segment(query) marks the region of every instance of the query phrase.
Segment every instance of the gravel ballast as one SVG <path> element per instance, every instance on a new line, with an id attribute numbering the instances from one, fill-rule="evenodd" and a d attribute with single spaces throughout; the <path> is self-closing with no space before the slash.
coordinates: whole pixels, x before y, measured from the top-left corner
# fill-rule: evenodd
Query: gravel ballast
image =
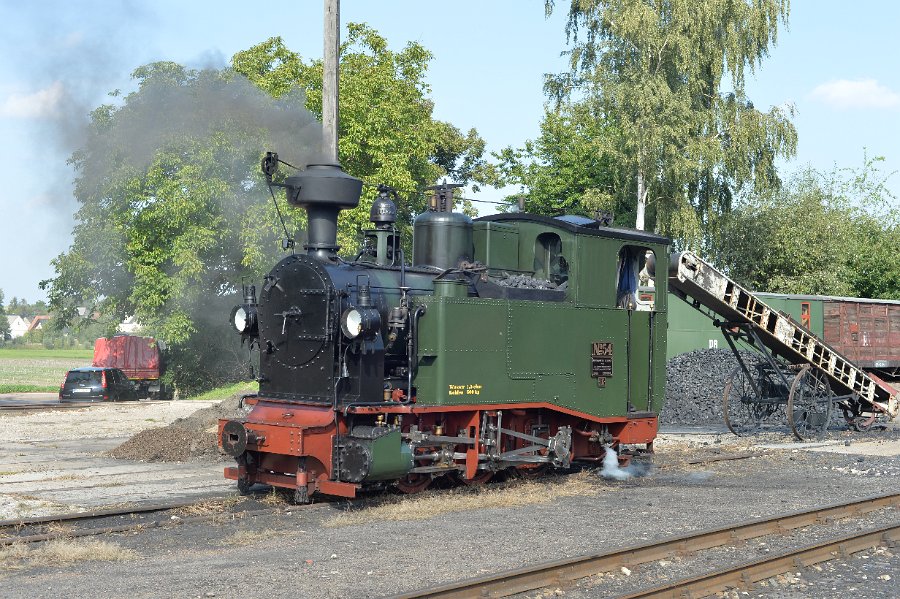
<path id="1" fill-rule="evenodd" d="M 900 431 L 894 428 L 864 434 L 835 432 L 827 443 L 794 444 L 786 432 L 743 438 L 713 432 L 660 434 L 648 474 L 621 481 L 607 481 L 592 473 L 594 484 L 588 492 L 572 496 L 557 493 L 541 502 L 489 508 L 475 499 L 467 510 L 396 521 L 372 516 L 346 526 L 329 526 L 335 516 L 363 505 L 339 500 L 307 506 L 284 506 L 274 514 L 240 520 L 230 519 L 124 535 L 110 535 L 108 539 L 137 557 L 120 562 L 38 566 L 20 570 L 0 568 L 5 598 L 72 596 L 189 597 L 376 597 L 531 564 L 623 547 L 699 530 L 896 490 L 900 467 Z M 237 407 L 237 397 L 227 403 L 187 417 L 186 401 L 161 406 L 183 417 L 179 430 L 208 432 L 218 417 Z M 897 566 L 897 560 L 881 553 L 868 569 L 867 597 L 897 597 L 895 586 L 876 577 Z M 638 573 L 617 576 L 585 590 L 587 596 L 607 595 L 644 579 Z M 748 545 L 731 553 L 742 560 L 792 540 L 788 537 Z M 40 417 L 22 416 L 21 437 L 32 438 L 47 434 Z M 169 467 L 183 470 L 203 466 L 221 480 L 221 463 L 203 458 L 194 463 Z M 99 406 L 83 413 L 105 422 L 113 415 L 123 416 L 117 406 Z M 715 566 L 729 550 L 698 557 L 697 566 Z M 147 425 L 134 405 L 132 420 L 120 423 L 123 429 Z M 687 564 L 673 563 L 658 571 L 672 575 L 686 570 Z M 69 483 L 65 470 L 45 484 L 52 488 Z M 91 430 L 91 421 L 84 419 L 70 431 L 74 436 Z M 744 460 L 691 463 L 705 459 L 749 454 Z M 826 570 L 828 584 L 840 588 L 840 571 Z M 123 483 L 130 486 L 148 483 L 151 471 Z M 369 501 L 411 501 L 415 498 L 370 497 Z M 60 445 L 55 458 L 67 459 Z M 84 479 L 87 489 L 100 479 Z M 566 590 L 564 596 L 579 596 L 576 590 Z M 847 597 L 855 581 L 843 587 Z M 175 418 L 156 414 L 167 423 Z M 896 509 L 884 517 L 896 517 Z"/>
<path id="2" fill-rule="evenodd" d="M 893 470 L 897 456 L 865 457 L 870 472 L 848 476 L 837 469 L 857 466 L 857 456 L 789 450 L 767 450 L 752 459 L 691 465 L 688 460 L 708 454 L 711 448 L 682 439 L 663 438 L 649 475 L 622 481 L 595 480 L 594 492 L 541 503 L 484 509 L 475 502 L 469 510 L 398 522 L 373 518 L 351 526 L 329 527 L 327 522 L 351 506 L 343 501 L 300 507 L 286 506 L 276 514 L 239 521 L 230 520 L 110 537 L 139 558 L 124 562 L 92 564 L 89 570 L 77 565 L 8 572 L 3 588 L 10 599 L 59 596 L 61 592 L 76 596 L 189 597 L 378 597 L 517 567 L 638 544 L 700 530 L 896 490 L 895 477 L 876 474 Z M 593 581 L 585 595 L 568 589 L 563 596 L 608 596 L 654 580 L 654 576 L 687 574 L 693 567 L 709 569 L 731 560 L 743 561 L 797 542 L 809 542 L 841 526 L 834 522 L 828 531 L 818 529 L 755 541 L 680 561 L 633 572 Z M 883 592 L 869 597 L 895 597 L 896 586 L 876 578 L 871 586 Z M 726 437 L 715 449 L 721 453 L 745 450 L 748 439 L 733 443 Z M 859 526 L 898 517 L 893 509 L 847 525 Z M 893 574 L 896 559 L 872 565 L 869 575 Z M 879 435 L 887 442 L 897 442 L 897 435 L 889 431 Z"/>

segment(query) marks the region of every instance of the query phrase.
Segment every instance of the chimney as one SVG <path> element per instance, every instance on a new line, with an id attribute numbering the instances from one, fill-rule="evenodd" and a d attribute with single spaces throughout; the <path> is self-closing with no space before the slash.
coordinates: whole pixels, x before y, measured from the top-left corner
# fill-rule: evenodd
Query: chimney
<path id="1" fill-rule="evenodd" d="M 343 209 L 355 208 L 359 204 L 362 188 L 362 181 L 345 173 L 339 164 L 309 164 L 305 170 L 286 179 L 285 184 L 288 202 L 293 205 L 304 207 L 308 215 L 308 242 L 304 247 L 309 255 L 325 261 L 335 261 L 339 248 L 336 237 L 338 213 Z"/>

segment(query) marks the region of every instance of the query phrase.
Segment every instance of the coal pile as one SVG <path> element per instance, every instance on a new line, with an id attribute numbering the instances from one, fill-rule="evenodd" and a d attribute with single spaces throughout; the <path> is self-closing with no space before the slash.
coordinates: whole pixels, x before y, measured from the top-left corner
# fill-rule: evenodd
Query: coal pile
<path id="1" fill-rule="evenodd" d="M 724 388 L 732 371 L 737 367 L 738 363 L 731 350 L 720 349 L 696 350 L 682 354 L 667 361 L 666 392 L 665 403 L 659 417 L 661 424 L 707 425 L 724 423 L 722 408 Z M 749 365 L 755 364 L 760 358 L 754 354 L 742 351 L 742 355 Z"/>
<path id="2" fill-rule="evenodd" d="M 217 427 L 219 418 L 240 418 L 246 414 L 240 407 L 241 394 L 237 394 L 217 404 L 198 410 L 189 416 L 177 420 L 165 427 L 150 429 L 140 432 L 106 454 L 115 458 L 151 462 L 180 462 L 205 459 L 226 459 L 217 449 Z"/>
<path id="3" fill-rule="evenodd" d="M 557 285 L 548 280 L 533 277 L 525 275 L 514 275 L 495 281 L 501 286 L 522 289 L 558 289 Z"/>

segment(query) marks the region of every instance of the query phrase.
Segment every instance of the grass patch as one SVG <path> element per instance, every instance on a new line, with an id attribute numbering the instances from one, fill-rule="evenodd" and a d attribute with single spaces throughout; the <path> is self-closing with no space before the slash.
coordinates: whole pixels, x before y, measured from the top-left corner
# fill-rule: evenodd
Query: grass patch
<path id="1" fill-rule="evenodd" d="M 0 393 L 27 393 L 50 392 L 55 392 L 59 390 L 59 385 L 44 385 L 22 384 L 14 384 L 0 383 Z"/>
<path id="2" fill-rule="evenodd" d="M 0 359 L 14 358 L 15 359 L 27 358 L 34 359 L 70 359 L 87 360 L 89 363 L 93 358 L 93 349 L 48 349 L 42 348 L 0 348 Z"/>
<path id="3" fill-rule="evenodd" d="M 32 567 L 68 565 L 78 562 L 91 561 L 122 561 L 136 557 L 135 552 L 110 542 L 97 540 L 70 540 L 65 539 L 49 541 L 36 547 L 30 547 L 20 543 L 15 543 L 0 549 L 0 570 L 18 570 Z"/>
<path id="4" fill-rule="evenodd" d="M 256 381 L 239 382 L 232 385 L 220 387 L 195 396 L 184 398 L 188 400 L 196 400 L 217 401 L 227 399 L 237 393 L 243 393 L 258 392 L 259 385 Z"/>
<path id="5" fill-rule="evenodd" d="M 57 390 L 67 371 L 74 368 L 90 365 L 93 355 L 92 350 L 76 349 L 22 349 L 0 348 L 0 392 L 8 393 L 17 392 L 52 392 Z"/>
<path id="6" fill-rule="evenodd" d="M 220 499 L 213 499 L 202 501 L 174 509 L 173 513 L 182 517 L 187 517 L 200 516 L 218 513 L 223 513 L 223 515 L 230 515 L 225 512 L 243 501 L 243 497 L 236 495 Z"/>
<path id="7" fill-rule="evenodd" d="M 478 509 L 515 507 L 552 502 L 562 497 L 591 496 L 596 494 L 598 487 L 596 477 L 587 472 L 538 481 L 517 480 L 497 485 L 475 487 L 459 487 L 451 490 L 430 492 L 412 496 L 391 497 L 377 501 L 372 505 L 346 511 L 325 521 L 323 526 L 333 528 L 361 524 L 377 520 L 388 520 L 397 521 L 427 519 L 443 514 Z"/>
<path id="8" fill-rule="evenodd" d="M 292 505 L 291 498 L 292 493 L 286 489 L 280 489 L 276 487 L 272 487 L 268 493 L 258 499 L 262 504 L 270 507 L 287 506 Z"/>

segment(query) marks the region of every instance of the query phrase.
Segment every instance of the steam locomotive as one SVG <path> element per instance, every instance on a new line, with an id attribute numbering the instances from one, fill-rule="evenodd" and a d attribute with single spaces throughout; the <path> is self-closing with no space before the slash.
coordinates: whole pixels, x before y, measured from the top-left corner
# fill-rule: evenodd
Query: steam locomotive
<path id="1" fill-rule="evenodd" d="M 251 409 L 245 418 L 219 421 L 219 446 L 237 462 L 224 472 L 244 493 L 256 482 L 292 490 L 295 502 L 304 503 L 317 494 L 355 498 L 363 490 L 394 486 L 405 493 L 423 490 L 441 476 L 469 484 L 480 483 L 505 470 L 533 476 L 548 469 L 601 461 L 607 446 L 652 446 L 664 395 L 667 317 L 666 268 L 655 269 L 656 260 L 668 263 L 669 239 L 649 233 L 618 228 L 581 216 L 548 217 L 515 211 L 473 219 L 453 210 L 453 185 L 436 186 L 426 211 L 415 218 L 412 261 L 406 263 L 396 222 L 397 209 L 385 187 L 371 205 L 372 229 L 365 231 L 363 248 L 353 260 L 339 258 L 336 238 L 338 213 L 359 205 L 363 183 L 331 164 L 313 164 L 282 182 L 289 204 L 308 210 L 308 240 L 304 252 L 287 255 L 265 276 L 259 287 L 245 286 L 243 303 L 230 312 L 237 333 L 259 349 L 259 393 L 244 399 Z M 655 303 L 640 302 L 638 284 L 656 286 Z"/>

